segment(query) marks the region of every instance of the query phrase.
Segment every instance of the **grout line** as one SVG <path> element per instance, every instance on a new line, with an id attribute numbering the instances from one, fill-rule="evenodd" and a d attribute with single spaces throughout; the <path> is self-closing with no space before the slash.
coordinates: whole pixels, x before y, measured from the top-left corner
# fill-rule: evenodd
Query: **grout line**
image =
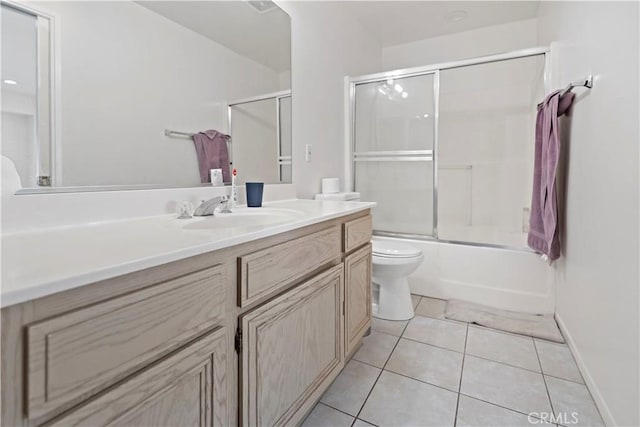
<path id="1" fill-rule="evenodd" d="M 586 384 L 582 382 L 577 382 L 579 381 L 572 380 L 554 375 L 552 375 L 542 372 L 543 376 L 561 380 L 577 384 L 582 385 L 586 387 Z"/>
<path id="2" fill-rule="evenodd" d="M 550 405 L 552 413 L 556 416 L 557 416 L 550 394 L 545 376 L 542 373 L 542 376 L 548 398 Z M 534 347 L 538 361 L 539 364 L 542 372 L 542 366 L 535 341 L 534 339 Z"/>
<path id="3" fill-rule="evenodd" d="M 591 402 L 595 408 L 601 420 L 603 425 L 606 426 L 604 419 L 600 410 L 595 402 L 595 399 L 594 399 L 592 394 L 588 387 L 583 383 L 578 383 L 574 381 L 568 380 L 561 378 L 545 374 L 543 374 L 543 377 L 545 381 L 545 386 L 546 384 L 546 377 L 549 377 L 563 381 L 572 382 L 579 385 L 583 386 L 587 391 Z M 564 425 L 558 423 L 558 425 L 564 427 Z M 553 410 L 553 405 L 552 408 Z"/>
<path id="4" fill-rule="evenodd" d="M 345 411 L 334 407 L 329 404 L 319 401 L 318 402 L 316 405 L 321 404 L 339 412 L 349 416 L 349 417 L 354 418 L 354 416 L 353 415 L 346 412 Z M 315 407 L 314 408 L 315 410 Z"/>
<path id="5" fill-rule="evenodd" d="M 351 359 L 360 363 L 361 363 L 375 368 L 379 370 L 380 370 L 384 369 L 380 367 L 372 364 L 368 362 L 363 361 L 353 358 Z"/>
<path id="6" fill-rule="evenodd" d="M 455 352 L 459 354 L 464 354 L 464 351 L 460 351 L 449 348 L 444 347 L 422 341 L 420 341 L 416 339 L 409 338 L 405 336 L 402 336 L 398 338 L 400 338 L 419 343 L 427 345 L 441 349 L 450 351 Z"/>
<path id="7" fill-rule="evenodd" d="M 520 366 L 516 366 L 505 362 L 498 361 L 484 357 L 476 355 L 477 354 L 467 353 L 470 356 L 479 359 L 496 363 L 501 365 L 506 366 L 513 368 L 519 369 L 533 373 L 535 373 L 541 375 L 543 374 L 542 370 L 538 371 L 535 371 L 531 369 L 525 368 Z"/>
<path id="8" fill-rule="evenodd" d="M 466 356 L 466 349 L 469 329 L 469 325 L 467 323 L 467 327 L 465 335 L 465 340 L 463 356 L 458 387 L 458 389 L 456 405 L 454 416 L 454 427 L 456 427 L 457 423 L 457 416 L 459 407 L 461 387 L 464 369 L 464 365 Z"/>
<path id="9" fill-rule="evenodd" d="M 512 365 L 504 362 L 498 361 L 484 357 L 469 353 L 466 353 L 470 356 L 479 359 L 496 363 L 502 365 L 522 370 L 541 375 L 570 382 L 581 385 L 585 385 L 584 383 L 573 380 L 568 379 L 554 375 L 547 374 L 543 371 L 541 367 L 541 371 L 536 371 L 518 366 Z"/>
<path id="10" fill-rule="evenodd" d="M 538 356 L 538 362 L 541 369 L 538 371 L 504 362 L 477 355 L 472 353 L 467 353 L 466 348 L 466 338 L 465 341 L 465 350 L 462 352 L 430 343 L 407 337 L 403 335 L 408 325 L 408 322 L 403 329 L 402 335 L 398 336 L 373 329 L 377 332 L 396 337 L 397 338 L 404 339 L 433 347 L 444 350 L 455 352 L 459 354 L 467 354 L 476 358 L 523 370 L 571 382 L 578 384 L 585 385 L 585 383 L 546 373 L 543 370 Z M 538 350 L 535 345 L 535 338 L 529 336 L 517 334 L 508 333 L 496 330 L 494 330 L 504 335 L 516 337 L 529 338 L 534 342 L 534 349 Z M 472 324 L 468 324 L 467 335 L 469 328 L 481 329 Z M 563 344 L 555 343 L 559 345 L 565 345 Z M 443 320 L 441 319 L 432 318 L 438 320 Z M 483 327 L 482 329 L 488 329 Z"/>
<path id="11" fill-rule="evenodd" d="M 519 411 L 515 409 L 504 406 L 483 399 L 477 398 L 479 397 L 469 395 L 464 393 L 460 393 L 460 395 L 469 398 L 497 407 L 522 415 L 527 416 L 531 415 L 530 414 Z M 537 419 L 542 419 L 537 416 L 533 415 L 530 416 Z"/>
<path id="12" fill-rule="evenodd" d="M 410 319 L 403 329 L 400 337 L 395 337 L 399 339 L 397 339 L 395 344 L 393 348 L 382 367 L 381 370 L 374 383 L 367 395 L 355 418 L 359 420 L 361 412 L 370 396 L 384 370 L 384 369 L 400 341 L 400 339 L 410 321 Z M 369 422 L 367 419 L 363 421 Z M 362 363 L 364 362 L 359 362 Z"/>
<path id="13" fill-rule="evenodd" d="M 400 338 L 400 336 L 388 333 L 388 332 L 381 331 L 376 329 L 373 329 L 373 326 L 371 330 L 377 332 L 375 333 L 379 333 L 391 336 L 398 338 Z M 404 327 L 403 330 L 404 332 Z"/>
<path id="14" fill-rule="evenodd" d="M 410 338 L 409 338 L 402 336 L 400 337 L 398 337 L 398 338 L 413 342 L 431 347 L 442 350 L 453 352 L 459 354 L 464 354 L 464 351 L 459 351 L 444 347 L 429 343 Z"/>
<path id="15" fill-rule="evenodd" d="M 389 369 L 384 369 L 384 371 L 409 379 L 425 384 L 431 386 L 453 393 L 458 394 L 458 392 L 447 388 L 443 386 L 435 384 L 406 375 Z"/>

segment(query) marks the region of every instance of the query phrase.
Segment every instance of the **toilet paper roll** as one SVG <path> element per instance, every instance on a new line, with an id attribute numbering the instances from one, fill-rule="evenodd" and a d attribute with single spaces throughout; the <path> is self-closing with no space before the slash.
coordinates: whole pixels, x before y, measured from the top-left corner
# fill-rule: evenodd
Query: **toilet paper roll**
<path id="1" fill-rule="evenodd" d="M 329 194 L 338 193 L 340 190 L 340 185 L 339 178 L 325 178 L 323 179 L 322 180 L 322 193 L 325 194 Z"/>

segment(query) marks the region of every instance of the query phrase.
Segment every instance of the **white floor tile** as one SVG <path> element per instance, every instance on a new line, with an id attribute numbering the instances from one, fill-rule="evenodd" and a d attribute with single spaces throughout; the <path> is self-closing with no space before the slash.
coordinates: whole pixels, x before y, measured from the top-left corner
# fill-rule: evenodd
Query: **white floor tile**
<path id="1" fill-rule="evenodd" d="M 445 318 L 446 300 L 444 300 L 426 297 L 423 296 L 415 310 L 415 313 L 422 316 L 443 319 Z"/>
<path id="2" fill-rule="evenodd" d="M 403 337 L 430 344 L 463 353 L 465 344 L 467 326 L 468 325 L 420 316 L 415 316 L 409 323 L 403 334 Z"/>
<path id="3" fill-rule="evenodd" d="M 356 416 L 361 408 L 369 392 L 373 386 L 381 370 L 372 366 L 357 361 L 351 360 L 345 367 L 322 397 L 321 402 L 352 415 Z"/>
<path id="4" fill-rule="evenodd" d="M 359 417 L 378 426 L 453 426 L 454 422 L 457 399 L 457 394 L 438 387 L 427 384 L 389 372 L 384 371 L 371 393 Z"/>
<path id="5" fill-rule="evenodd" d="M 551 409 L 546 389 L 542 375 L 538 373 L 467 355 L 464 361 L 461 388 L 461 393 L 476 398 L 527 414 L 531 412 L 546 412 L 550 413 Z"/>
<path id="6" fill-rule="evenodd" d="M 462 367 L 463 354 L 414 341 L 405 339 L 401 339 L 394 351 L 385 369 L 400 374 L 410 377 L 457 392 L 458 391 Z"/>
<path id="7" fill-rule="evenodd" d="M 363 338 L 363 343 L 360 349 L 356 353 L 353 358 L 356 360 L 381 368 L 383 368 L 399 338 L 395 336 L 379 332 L 372 330 L 369 336 Z"/>
<path id="8" fill-rule="evenodd" d="M 302 427 L 349 427 L 353 423 L 354 418 L 344 413 L 329 407 L 319 402 L 302 424 Z"/>
<path id="9" fill-rule="evenodd" d="M 537 419 L 532 419 L 533 423 L 529 423 L 529 416 L 506 409 L 475 399 L 461 395 L 459 400 L 456 424 L 457 427 L 484 427 L 488 426 L 497 427 L 509 427 L 532 426 L 542 422 Z"/>
<path id="10" fill-rule="evenodd" d="M 411 299 L 413 304 L 414 310 L 418 305 L 422 297 L 418 295 L 412 294 L 411 295 Z"/>
<path id="11" fill-rule="evenodd" d="M 368 427 L 373 426 L 373 425 L 366 422 L 362 420 L 358 419 L 354 422 L 353 427 Z"/>
<path id="12" fill-rule="evenodd" d="M 396 321 L 381 319 L 373 317 L 372 322 L 372 330 L 374 330 L 396 336 L 401 336 L 405 328 L 409 321 Z"/>
<path id="13" fill-rule="evenodd" d="M 585 385 L 552 377 L 545 376 L 545 378 L 556 417 L 562 417 L 559 423 L 564 425 L 579 426 L 603 426 L 604 424 L 597 408 L 588 390 Z"/>
<path id="14" fill-rule="evenodd" d="M 542 368 L 544 374 L 553 376 L 582 383 L 584 382 L 576 363 L 567 345 L 558 343 L 535 339 L 535 343 Z"/>
<path id="15" fill-rule="evenodd" d="M 481 328 L 469 326 L 467 337 L 466 353 L 476 356 L 508 364 L 514 366 L 539 372 L 541 371 L 532 337 L 526 337 L 518 335 L 504 333 L 486 328 Z"/>

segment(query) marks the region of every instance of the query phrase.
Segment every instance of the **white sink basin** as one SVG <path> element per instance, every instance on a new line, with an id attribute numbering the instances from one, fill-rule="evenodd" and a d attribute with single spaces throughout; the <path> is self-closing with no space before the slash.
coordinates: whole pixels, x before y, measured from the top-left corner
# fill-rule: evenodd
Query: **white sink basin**
<path id="1" fill-rule="evenodd" d="M 234 208 L 232 213 L 225 214 L 216 212 L 215 216 L 199 217 L 195 217 L 189 220 L 177 220 L 179 225 L 184 229 L 193 230 L 207 230 L 224 229 L 240 227 L 244 228 L 249 227 L 281 224 L 289 222 L 301 217 L 303 212 L 288 209 L 266 208 Z"/>

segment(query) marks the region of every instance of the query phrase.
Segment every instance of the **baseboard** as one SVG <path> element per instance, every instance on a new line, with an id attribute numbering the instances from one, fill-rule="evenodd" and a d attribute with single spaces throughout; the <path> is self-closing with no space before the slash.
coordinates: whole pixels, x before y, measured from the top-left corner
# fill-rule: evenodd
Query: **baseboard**
<path id="1" fill-rule="evenodd" d="M 618 425 L 602 396 L 598 388 L 580 354 L 577 348 L 574 340 L 561 317 L 556 312 L 555 317 L 561 331 L 565 339 L 581 373 L 587 387 L 592 396 L 599 411 L 606 426 L 616 426 Z"/>

